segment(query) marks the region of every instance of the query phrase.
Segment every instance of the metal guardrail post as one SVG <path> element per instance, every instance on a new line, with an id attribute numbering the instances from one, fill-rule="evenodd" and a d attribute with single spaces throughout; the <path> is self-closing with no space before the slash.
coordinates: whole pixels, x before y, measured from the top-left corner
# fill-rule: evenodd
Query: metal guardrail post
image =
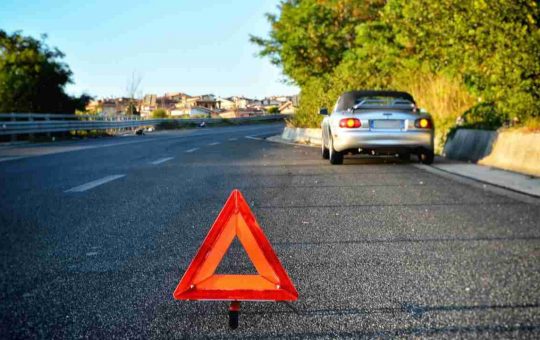
<path id="1" fill-rule="evenodd" d="M 45 121 L 48 122 L 50 121 L 49 115 L 48 114 L 45 118 Z M 47 132 L 46 135 L 48 138 L 51 138 L 51 132 Z"/>
<path id="2" fill-rule="evenodd" d="M 15 142 L 17 140 L 17 136 L 16 134 L 12 134 L 10 138 L 12 142 Z M 11 113 L 11 119 L 9 119 L 13 122 L 17 121 L 16 120 L 15 114 L 13 113 Z"/>
<path id="3" fill-rule="evenodd" d="M 29 139 L 30 141 L 34 141 L 35 137 L 35 134 L 33 133 L 29 133 Z M 28 120 L 31 122 L 35 121 L 33 120 L 35 119 L 31 116 L 33 115 L 29 115 Z"/>

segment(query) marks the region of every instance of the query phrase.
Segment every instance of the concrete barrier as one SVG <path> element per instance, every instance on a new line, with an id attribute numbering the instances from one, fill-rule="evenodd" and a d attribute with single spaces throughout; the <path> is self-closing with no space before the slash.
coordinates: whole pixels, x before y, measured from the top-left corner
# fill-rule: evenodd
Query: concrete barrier
<path id="1" fill-rule="evenodd" d="M 311 128 L 301 128 L 285 127 L 281 137 L 284 140 L 291 142 L 316 145 L 321 145 L 321 141 L 322 131 L 321 129 Z"/>
<path id="2" fill-rule="evenodd" d="M 477 162 L 480 164 L 494 167 L 533 175 L 540 176 L 540 133 L 526 133 L 514 131 L 501 131 L 503 132 L 465 129 L 459 129 L 452 138 L 448 140 L 445 146 L 443 155 L 449 159 L 453 159 Z"/>
<path id="3" fill-rule="evenodd" d="M 527 133 L 507 131 L 500 132 L 493 146 L 490 154 L 480 160 L 478 164 L 486 165 L 533 175 L 540 176 L 540 133 Z"/>
<path id="4" fill-rule="evenodd" d="M 490 154 L 493 143 L 496 140 L 498 132 L 494 131 L 478 130 L 468 129 L 461 129 L 456 132 L 452 138 L 448 139 L 444 147 L 443 156 L 452 159 L 476 162 Z"/>

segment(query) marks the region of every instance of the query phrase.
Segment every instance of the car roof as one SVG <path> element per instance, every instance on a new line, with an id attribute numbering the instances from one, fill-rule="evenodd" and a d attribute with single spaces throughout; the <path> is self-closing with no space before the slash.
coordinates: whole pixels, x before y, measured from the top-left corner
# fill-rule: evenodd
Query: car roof
<path id="1" fill-rule="evenodd" d="M 372 90 L 359 90 L 355 91 L 351 91 L 343 93 L 340 98 L 338 103 L 337 110 L 342 111 L 346 110 L 354 106 L 357 102 L 357 98 L 368 97 L 389 97 L 403 99 L 407 100 L 414 104 L 416 104 L 413 97 L 409 93 L 400 91 L 394 91 Z"/>

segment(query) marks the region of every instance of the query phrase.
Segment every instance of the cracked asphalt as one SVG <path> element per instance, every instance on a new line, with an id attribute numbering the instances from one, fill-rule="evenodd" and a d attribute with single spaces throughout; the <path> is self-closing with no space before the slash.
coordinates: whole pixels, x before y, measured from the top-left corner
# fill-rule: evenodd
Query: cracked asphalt
<path id="1" fill-rule="evenodd" d="M 0 161 L 0 258 L 0 338 L 95 338 L 335 338 L 339 337 L 540 338 L 540 200 L 446 175 L 388 158 L 346 158 L 344 166 L 332 166 L 321 158 L 319 149 L 267 142 L 263 137 L 278 134 L 283 125 L 272 124 L 169 132 L 143 136 L 61 143 L 43 146 L 48 154 L 39 156 L 39 144 L 29 153 L 26 146 L 13 146 L 9 154 L 23 157 Z M 232 189 L 242 191 L 299 293 L 299 300 L 293 303 L 243 302 L 239 329 L 228 329 L 227 302 L 176 302 L 171 295 Z M 255 271 L 240 246 L 234 244 L 217 271 L 224 273 L 251 273 Z"/>

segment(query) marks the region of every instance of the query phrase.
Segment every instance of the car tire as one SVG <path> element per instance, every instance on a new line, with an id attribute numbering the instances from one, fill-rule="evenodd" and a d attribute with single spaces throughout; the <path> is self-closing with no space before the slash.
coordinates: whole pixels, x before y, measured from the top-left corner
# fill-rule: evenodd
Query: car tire
<path id="1" fill-rule="evenodd" d="M 329 159 L 330 155 L 329 149 L 325 147 L 324 140 L 325 139 L 322 139 L 321 144 L 321 154 L 323 159 Z"/>
<path id="2" fill-rule="evenodd" d="M 331 164 L 334 165 L 338 165 L 343 164 L 343 153 L 335 151 L 333 145 L 333 140 L 330 136 L 329 143 L 329 159 Z"/>
<path id="3" fill-rule="evenodd" d="M 418 157 L 420 162 L 428 165 L 433 163 L 434 159 L 434 152 L 431 150 L 423 150 L 419 152 Z"/>

